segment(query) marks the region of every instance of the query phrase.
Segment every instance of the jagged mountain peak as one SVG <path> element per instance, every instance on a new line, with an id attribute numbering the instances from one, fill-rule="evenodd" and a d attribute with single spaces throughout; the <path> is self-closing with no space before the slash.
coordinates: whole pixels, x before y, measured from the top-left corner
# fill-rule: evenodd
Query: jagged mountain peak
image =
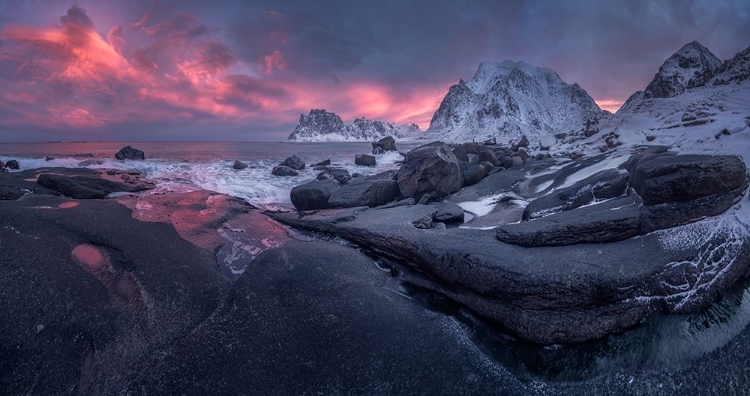
<path id="1" fill-rule="evenodd" d="M 732 58 L 726 61 L 721 69 L 712 80 L 714 85 L 723 85 L 733 83 L 738 83 L 744 81 L 750 81 L 750 47 L 749 47 L 738 53 Z"/>
<path id="2" fill-rule="evenodd" d="M 708 49 L 695 40 L 683 46 L 662 64 L 655 76 L 644 91 L 644 98 L 666 98 L 678 95 L 689 89 L 706 84 L 722 66 L 722 62 Z"/>
<path id="3" fill-rule="evenodd" d="M 311 109 L 308 115 L 302 114 L 298 123 L 288 139 L 292 141 L 371 141 L 380 139 L 386 136 L 391 136 L 397 139 L 403 139 L 414 138 L 423 132 L 415 125 L 398 125 L 387 122 L 370 120 L 364 117 L 356 118 L 352 124 L 345 124 L 341 118 L 335 113 L 320 109 Z"/>
<path id="4" fill-rule="evenodd" d="M 480 64 L 473 78 L 466 82 L 462 80 L 450 88 L 432 119 L 428 132 L 434 138 L 449 140 L 462 140 L 513 137 L 524 133 L 530 137 L 539 137 L 559 133 L 574 133 L 582 131 L 587 121 L 607 116 L 580 86 L 567 84 L 551 69 L 537 67 L 526 62 L 507 60 L 503 62 L 484 62 Z"/>

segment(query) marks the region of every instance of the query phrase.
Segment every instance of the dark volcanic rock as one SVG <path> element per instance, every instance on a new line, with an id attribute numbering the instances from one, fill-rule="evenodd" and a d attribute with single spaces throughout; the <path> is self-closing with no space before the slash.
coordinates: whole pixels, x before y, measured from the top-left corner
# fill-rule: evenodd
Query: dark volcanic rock
<path id="1" fill-rule="evenodd" d="M 429 205 L 433 206 L 438 210 L 433 217 L 434 222 L 449 223 L 462 223 L 464 220 L 464 211 L 461 207 L 454 203 L 449 201 L 445 201 L 443 202 L 438 202 L 430 203 Z"/>
<path id="2" fill-rule="evenodd" d="M 290 195 L 292 203 L 298 211 L 318 209 L 323 209 L 327 207 L 329 198 L 334 191 L 340 187 L 339 181 L 331 179 L 326 180 L 316 180 L 294 187 L 291 191 Z"/>
<path id="3" fill-rule="evenodd" d="M 623 197 L 590 206 L 557 213 L 541 218 L 518 223 L 501 225 L 497 231 L 497 236 L 500 241 L 527 247 L 552 246 L 559 246 L 580 243 L 603 243 L 623 240 L 639 234 L 640 230 L 640 219 L 639 202 L 631 197 Z"/>
<path id="4" fill-rule="evenodd" d="M 235 161 L 233 165 L 233 169 L 240 170 L 245 169 L 249 166 L 247 164 L 237 160 L 238 161 Z"/>
<path id="5" fill-rule="evenodd" d="M 275 166 L 272 170 L 272 175 L 279 176 L 298 176 L 299 174 L 297 171 L 287 166 L 281 165 L 277 165 L 279 166 Z"/>
<path id="6" fill-rule="evenodd" d="M 0 321 L 0 386 L 4 395 L 36 394 L 55 395 L 71 394 L 102 395 L 121 392 L 138 371 L 149 365 L 150 356 L 188 334 L 215 310 L 226 291 L 227 283 L 218 273 L 214 253 L 199 248 L 181 238 L 171 224 L 143 222 L 133 219 L 131 210 L 111 200 L 85 200 L 65 209 L 59 207 L 70 199 L 30 194 L 22 200 L 0 204 L 1 271 L 0 279 L 0 317 L 14 319 Z"/>
<path id="7" fill-rule="evenodd" d="M 326 168 L 325 170 L 319 173 L 316 177 L 317 180 L 324 180 L 331 179 L 336 180 L 340 184 L 346 184 L 351 178 L 350 174 L 346 169 L 340 168 Z"/>
<path id="8" fill-rule="evenodd" d="M 638 162 L 630 182 L 631 186 L 642 198 L 645 204 L 659 204 L 669 202 L 684 201 L 726 192 L 735 189 L 745 183 L 747 169 L 744 163 L 739 157 L 730 156 L 685 155 L 673 156 L 662 156 L 645 157 Z"/>
<path id="9" fill-rule="evenodd" d="M 114 192 L 128 192 L 141 191 L 148 188 L 137 185 L 133 186 L 99 178 L 79 176 L 71 177 L 53 174 L 42 174 L 37 178 L 37 183 L 49 189 L 60 192 L 62 194 L 73 198 L 82 199 L 101 199 Z"/>
<path id="10" fill-rule="evenodd" d="M 750 229 L 738 216 L 724 216 L 681 227 L 677 230 L 658 231 L 612 243 L 582 243 L 564 246 L 527 248 L 497 241 L 496 231 L 458 228 L 443 230 L 419 230 L 413 224 L 435 214 L 435 210 L 422 204 L 374 211 L 338 210 L 299 218 L 294 214 L 273 215 L 278 221 L 301 228 L 332 233 L 427 275 L 410 274 L 409 282 L 440 292 L 498 323 L 523 338 L 539 343 L 578 343 L 625 330 L 639 323 L 650 311 L 698 312 L 713 303 L 750 268 Z M 344 216 L 349 221 L 337 222 Z"/>
<path id="11" fill-rule="evenodd" d="M 469 162 L 468 152 L 467 151 L 465 145 L 457 145 L 452 151 L 456 158 L 460 161 Z"/>
<path id="12" fill-rule="evenodd" d="M 441 142 L 435 142 L 414 149 L 407 153 L 403 164 L 399 170 L 397 176 L 398 183 L 401 193 L 405 197 L 420 198 L 427 193 L 433 198 L 441 197 L 458 190 L 463 186 L 463 178 L 458 161 L 448 146 Z"/>
<path id="13" fill-rule="evenodd" d="M 313 165 L 316 167 L 324 166 L 328 166 L 331 164 L 331 160 L 330 159 L 326 159 L 324 160 L 319 162 Z"/>
<path id="14" fill-rule="evenodd" d="M 377 395 L 400 394 L 495 394 L 499 389 L 508 394 L 528 394 L 530 388 L 508 372 L 485 357 L 480 350 L 465 340 L 459 326 L 443 315 L 425 311 L 411 301 L 383 287 L 390 275 L 377 269 L 372 260 L 354 250 L 336 244 L 320 242 L 295 242 L 261 254 L 228 294 L 226 303 L 198 328 L 162 352 L 148 365 L 144 365 L 139 375 L 121 393 L 150 395 L 173 394 L 219 395 L 260 394 L 297 395 L 308 394 Z"/>
<path id="15" fill-rule="evenodd" d="M 125 146 L 119 151 L 115 154 L 115 158 L 119 160 L 145 160 L 145 155 L 143 151 L 138 149 L 133 148 L 130 146 Z"/>
<path id="16" fill-rule="evenodd" d="M 18 188 L 10 186 L 0 186 L 0 200 L 15 200 L 23 196 L 25 193 L 24 191 Z"/>
<path id="17" fill-rule="evenodd" d="M 294 155 L 290 157 L 289 157 L 283 161 L 283 162 L 279 165 L 288 167 L 294 170 L 303 170 L 305 167 L 305 163 L 298 156 Z"/>
<path id="18" fill-rule="evenodd" d="M 465 186 L 469 186 L 477 183 L 483 179 L 487 173 L 486 167 L 480 164 L 473 164 L 461 161 L 459 164 L 462 174 Z"/>
<path id="19" fill-rule="evenodd" d="M 594 201 L 618 197 L 626 193 L 630 176 L 628 172 L 610 169 L 599 172 L 580 181 L 569 187 L 561 189 L 557 192 L 546 195 L 529 203 L 524 210 L 523 219 L 527 220 L 545 216 L 557 212 L 571 210 L 590 203 Z"/>
<path id="20" fill-rule="evenodd" d="M 519 148 L 524 147 L 528 147 L 529 143 L 528 138 L 524 135 L 520 136 L 522 137 L 517 138 L 517 140 L 512 143 L 511 148 L 512 151 L 517 151 Z"/>
<path id="21" fill-rule="evenodd" d="M 385 204 L 393 201 L 399 197 L 400 193 L 397 182 L 391 179 L 365 178 L 355 178 L 331 194 L 328 202 L 328 206 L 334 208 L 355 207 L 368 206 L 373 207 Z"/>
<path id="22" fill-rule="evenodd" d="M 17 170 L 20 168 L 19 164 L 17 160 L 9 160 L 5 165 L 7 168 Z"/>
<path id="23" fill-rule="evenodd" d="M 376 159 L 374 156 L 366 154 L 358 154 L 356 155 L 355 156 L 355 163 L 356 165 L 365 166 L 376 166 Z"/>
<path id="24" fill-rule="evenodd" d="M 392 136 L 387 136 L 377 141 L 372 143 L 372 154 L 381 154 L 387 151 L 397 151 L 395 140 Z"/>

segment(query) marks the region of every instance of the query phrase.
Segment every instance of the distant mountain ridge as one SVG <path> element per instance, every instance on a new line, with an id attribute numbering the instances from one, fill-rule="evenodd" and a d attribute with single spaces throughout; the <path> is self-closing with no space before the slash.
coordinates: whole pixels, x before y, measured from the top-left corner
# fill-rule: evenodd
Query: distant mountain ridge
<path id="1" fill-rule="evenodd" d="M 295 129 L 289 136 L 288 140 L 301 142 L 352 141 L 374 141 L 390 135 L 396 139 L 414 139 L 421 135 L 422 131 L 416 124 L 406 125 L 398 125 L 389 122 L 369 120 L 363 117 L 355 119 L 352 124 L 345 124 L 337 114 L 321 109 L 311 109 L 308 115 L 302 114 Z"/>
<path id="2" fill-rule="evenodd" d="M 442 139 L 455 141 L 493 138 L 511 138 L 524 134 L 531 138 L 539 138 L 560 133 L 574 134 L 582 132 L 586 126 L 612 115 L 600 109 L 584 89 L 576 84 L 567 84 L 552 70 L 533 66 L 522 61 L 518 62 L 507 60 L 501 63 L 493 62 L 483 62 L 472 79 L 467 82 L 462 80 L 450 88 L 434 115 L 424 137 L 432 139 Z"/>
<path id="3" fill-rule="evenodd" d="M 601 129 L 600 140 L 615 134 L 621 143 L 631 145 L 646 144 L 658 144 L 695 151 L 719 148 L 745 156 L 750 161 L 750 154 L 741 142 L 745 137 L 736 138 L 732 135 L 746 136 L 750 131 L 750 46 L 723 63 L 706 48 L 696 42 L 691 42 L 681 48 L 664 62 L 653 79 L 643 91 L 635 92 Z M 589 143 L 596 145 L 596 136 Z"/>

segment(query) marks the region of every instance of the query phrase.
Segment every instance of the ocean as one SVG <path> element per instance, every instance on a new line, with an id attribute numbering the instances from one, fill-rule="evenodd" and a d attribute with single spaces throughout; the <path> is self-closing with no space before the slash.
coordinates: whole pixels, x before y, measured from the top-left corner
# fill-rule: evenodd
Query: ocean
<path id="1" fill-rule="evenodd" d="M 289 193 L 293 187 L 313 179 L 320 172 L 312 170 L 312 165 L 329 158 L 333 166 L 345 168 L 350 172 L 368 175 L 396 168 L 396 163 L 403 158 L 398 152 L 391 152 L 377 156 L 377 167 L 367 167 L 354 165 L 355 154 L 370 153 L 373 146 L 367 142 L 334 142 L 309 143 L 275 142 L 42 142 L 36 143 L 0 143 L 0 161 L 18 160 L 22 170 L 45 167 L 66 167 L 111 168 L 125 170 L 137 170 L 157 185 L 155 192 L 184 192 L 203 189 L 219 192 L 241 198 L 252 204 L 261 206 L 290 205 Z M 270 175 L 272 168 L 291 155 L 297 155 L 308 165 L 296 177 L 282 177 Z M 126 145 L 145 151 L 146 161 L 117 161 L 113 155 Z M 398 142 L 397 146 L 402 153 L 424 143 L 410 142 Z M 236 170 L 231 167 L 236 159 L 249 165 L 248 169 Z"/>

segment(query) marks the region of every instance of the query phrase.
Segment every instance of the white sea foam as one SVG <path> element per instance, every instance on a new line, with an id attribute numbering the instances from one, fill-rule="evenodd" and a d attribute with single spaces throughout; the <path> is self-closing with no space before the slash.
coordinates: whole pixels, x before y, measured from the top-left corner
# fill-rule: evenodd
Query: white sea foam
<path id="1" fill-rule="evenodd" d="M 5 162 L 10 159 L 18 159 L 23 169 L 34 169 L 46 167 L 61 167 L 74 168 L 85 167 L 95 169 L 117 169 L 127 171 L 138 171 L 148 180 L 156 184 L 156 188 L 149 193 L 164 193 L 187 192 L 203 189 L 214 191 L 238 197 L 256 205 L 291 204 L 290 192 L 293 187 L 314 179 L 319 172 L 312 169 L 311 163 L 298 176 L 290 177 L 272 176 L 271 171 L 281 160 L 276 158 L 253 161 L 243 161 L 250 167 L 242 170 L 236 170 L 232 167 L 234 160 L 184 161 L 170 161 L 158 159 L 148 159 L 144 161 L 120 161 L 109 158 L 104 159 L 93 157 L 81 166 L 82 160 L 78 158 L 61 158 L 48 161 L 42 158 L 0 157 Z M 342 167 L 352 173 L 370 175 L 387 170 L 397 168 L 397 163 L 404 158 L 397 152 L 388 152 L 377 156 L 377 166 L 373 167 L 358 166 L 353 164 L 353 158 L 334 160 L 331 166 Z"/>

